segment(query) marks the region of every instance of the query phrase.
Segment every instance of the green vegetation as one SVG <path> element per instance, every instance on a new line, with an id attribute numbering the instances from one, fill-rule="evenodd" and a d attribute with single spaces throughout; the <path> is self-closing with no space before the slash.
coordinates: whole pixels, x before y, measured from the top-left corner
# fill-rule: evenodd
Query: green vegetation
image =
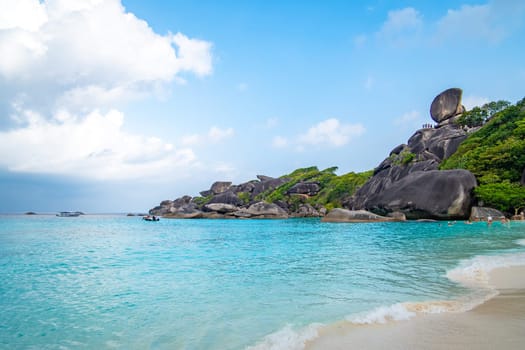
<path id="1" fill-rule="evenodd" d="M 485 104 L 481 107 L 474 107 L 473 109 L 462 114 L 457 123 L 462 126 L 475 127 L 481 126 L 489 120 L 496 113 L 501 111 L 510 106 L 510 102 L 501 100 L 500 101 L 492 102 Z"/>
<path id="2" fill-rule="evenodd" d="M 519 184 L 525 165 L 525 98 L 514 105 L 504 101 L 492 102 L 483 106 L 471 114 L 470 123 L 478 123 L 482 119 L 481 123 L 485 122 L 484 116 L 489 116 L 487 121 L 482 128 L 472 134 L 463 142 L 455 153 L 441 164 L 441 169 L 455 169 L 460 168 L 469 170 L 475 175 L 480 185 L 475 190 L 478 199 L 483 201 L 485 205 L 511 213 L 514 209 L 525 206 L 525 187 Z"/>
<path id="3" fill-rule="evenodd" d="M 270 202 L 274 202 L 278 200 L 285 201 L 293 209 L 302 203 L 307 203 L 313 206 L 320 205 L 325 206 L 328 210 L 337 207 L 341 207 L 343 202 L 349 197 L 372 176 L 373 171 L 358 173 L 351 172 L 340 176 L 336 175 L 337 167 L 333 167 L 320 171 L 315 167 L 302 168 L 298 169 L 287 175 L 281 176 L 290 180 L 290 181 L 280 186 L 274 190 L 265 192 L 259 195 L 256 199 Z M 315 195 L 310 197 L 302 195 L 287 194 L 290 189 L 299 182 L 315 182 L 319 184 L 321 190 Z"/>
<path id="4" fill-rule="evenodd" d="M 210 201 L 213 197 L 213 195 L 210 195 L 206 197 L 197 197 L 193 198 L 194 203 L 196 203 L 198 205 L 204 205 Z"/>

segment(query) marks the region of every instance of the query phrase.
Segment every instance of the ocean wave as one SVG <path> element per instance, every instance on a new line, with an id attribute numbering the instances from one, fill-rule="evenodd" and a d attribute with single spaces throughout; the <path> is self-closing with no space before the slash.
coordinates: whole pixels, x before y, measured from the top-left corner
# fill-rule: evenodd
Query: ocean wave
<path id="1" fill-rule="evenodd" d="M 525 266 L 525 253 L 510 253 L 512 254 L 507 254 L 491 256 L 477 256 L 473 258 L 461 261 L 459 266 L 447 272 L 446 277 L 453 281 L 469 288 L 495 289 L 489 282 L 491 271 L 498 268 L 518 266 Z"/>
<path id="2" fill-rule="evenodd" d="M 519 245 L 525 246 L 525 239 L 519 239 L 514 242 Z"/>
<path id="3" fill-rule="evenodd" d="M 473 290 L 468 295 L 451 300 L 436 300 L 417 302 L 406 302 L 398 303 L 387 306 L 380 306 L 370 311 L 346 316 L 345 321 L 355 325 L 381 324 L 409 320 L 421 314 L 452 313 L 459 313 L 469 311 L 491 299 L 500 293 L 490 283 L 490 272 L 495 269 L 504 267 L 525 266 L 525 253 L 512 253 L 508 254 L 487 256 L 476 256 L 470 259 L 462 260 L 457 267 L 447 271 L 446 277 L 452 281 L 460 284 Z M 323 328 L 334 326 L 316 323 L 298 330 L 288 325 L 278 331 L 268 335 L 260 342 L 253 346 L 246 348 L 250 350 L 300 350 L 305 348 L 306 343 L 315 339 L 323 332 Z M 520 239 L 515 242 L 525 246 L 525 239 Z"/>
<path id="4" fill-rule="evenodd" d="M 318 331 L 323 325 L 319 323 L 313 323 L 299 330 L 294 329 L 290 324 L 278 331 L 268 335 L 260 342 L 253 346 L 246 347 L 246 350 L 299 350 L 304 349 L 306 343 L 318 337 Z"/>

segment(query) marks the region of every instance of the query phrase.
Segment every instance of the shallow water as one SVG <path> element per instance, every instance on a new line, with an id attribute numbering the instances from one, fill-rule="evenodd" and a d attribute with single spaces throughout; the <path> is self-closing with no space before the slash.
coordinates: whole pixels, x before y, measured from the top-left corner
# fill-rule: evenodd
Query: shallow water
<path id="1" fill-rule="evenodd" d="M 489 227 L 485 224 L 407 223 L 342 224 L 320 223 L 318 219 L 262 220 L 162 220 L 158 222 L 145 222 L 136 217 L 88 215 L 76 218 L 60 218 L 49 216 L 0 216 L 0 347 L 19 348 L 68 348 L 239 349 L 258 344 L 262 346 L 296 347 L 301 341 L 294 338 L 312 324 L 335 322 L 351 315 L 366 313 L 379 307 L 408 301 L 447 300 L 470 294 L 470 290 L 448 279 L 446 275 L 463 261 L 476 256 L 525 251 L 516 241 L 525 238 L 525 225 L 513 222 L 510 227 L 495 223 Z"/>

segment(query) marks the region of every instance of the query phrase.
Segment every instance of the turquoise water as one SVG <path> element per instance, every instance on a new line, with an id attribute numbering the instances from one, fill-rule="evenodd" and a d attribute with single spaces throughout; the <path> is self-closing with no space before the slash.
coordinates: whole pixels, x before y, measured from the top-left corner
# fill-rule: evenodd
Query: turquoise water
<path id="1" fill-rule="evenodd" d="M 322 223 L 317 219 L 259 220 L 162 220 L 158 222 L 145 222 L 136 217 L 114 216 L 84 216 L 76 218 L 59 218 L 51 216 L 0 216 L 0 348 L 54 349 L 103 348 L 139 349 L 240 349 L 259 344 L 264 347 L 269 336 L 282 337 L 283 348 L 290 347 L 290 334 L 298 334 L 310 324 L 331 323 L 352 315 L 401 302 L 451 299 L 468 294 L 469 290 L 447 279 L 446 273 L 467 259 L 482 255 L 525 251 L 517 242 L 525 237 L 525 225 L 513 222 L 509 227 L 496 222 L 490 227 L 482 223 L 467 225 L 459 222 L 450 227 L 445 223 L 410 223 L 338 224 Z"/>

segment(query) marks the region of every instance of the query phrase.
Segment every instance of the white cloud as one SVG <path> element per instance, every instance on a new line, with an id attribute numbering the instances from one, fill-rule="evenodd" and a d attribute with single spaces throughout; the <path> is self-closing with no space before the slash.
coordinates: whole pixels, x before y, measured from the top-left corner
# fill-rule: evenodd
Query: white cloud
<path id="1" fill-rule="evenodd" d="M 222 129 L 213 125 L 206 134 L 193 134 L 184 136 L 181 141 L 182 145 L 189 146 L 194 146 L 201 145 L 205 143 L 218 143 L 228 138 L 231 138 L 235 133 L 234 129 L 230 127 L 231 128 L 226 128 Z"/>
<path id="2" fill-rule="evenodd" d="M 489 98 L 470 95 L 469 96 L 463 97 L 462 99 L 462 103 L 465 107 L 467 111 L 477 106 L 481 106 L 485 104 L 490 102 Z"/>
<path id="3" fill-rule="evenodd" d="M 126 11 L 120 0 L 0 0 L 0 84 L 4 105 L 11 108 L 0 116 L 9 116 L 17 123 L 14 129 L 0 132 L 0 165 L 12 171 L 59 174 L 104 179 L 130 178 L 165 173 L 194 164 L 196 156 L 190 148 L 178 148 L 157 138 L 128 133 L 124 129 L 124 117 L 115 106 L 130 100 L 164 92 L 171 82 L 183 83 L 187 80 L 180 75 L 187 72 L 201 77 L 212 73 L 212 43 L 192 38 L 181 33 L 161 35 L 155 32 L 147 22 Z M 230 136 L 233 130 L 212 129 L 208 137 L 217 141 Z"/>
<path id="4" fill-rule="evenodd" d="M 408 112 L 397 118 L 393 121 L 394 125 L 410 128 L 410 129 L 417 128 L 421 127 L 421 126 L 424 122 L 419 112 L 415 110 L 411 110 L 413 111 Z M 431 119 L 427 122 L 431 123 Z"/>
<path id="5" fill-rule="evenodd" d="M 208 134 L 209 140 L 210 138 L 212 142 L 219 142 L 234 135 L 234 129 L 232 128 L 221 129 L 217 127 L 213 126 L 209 131 Z"/>
<path id="6" fill-rule="evenodd" d="M 299 152 L 305 151 L 309 146 L 328 147 L 341 147 L 349 143 L 353 138 L 358 137 L 364 133 L 365 129 L 363 125 L 359 123 L 353 124 L 350 123 L 346 124 L 341 123 L 337 118 L 331 118 L 320 122 L 311 127 L 304 133 L 290 137 L 279 136 L 275 136 L 272 140 L 271 146 L 274 148 L 289 148 Z"/>
<path id="7" fill-rule="evenodd" d="M 272 141 L 272 147 L 277 148 L 283 148 L 288 146 L 289 142 L 287 138 L 280 136 L 275 136 Z"/>
<path id="8" fill-rule="evenodd" d="M 272 129 L 279 125 L 279 119 L 274 117 L 270 118 L 268 118 L 265 123 L 265 127 L 268 129 Z"/>
<path id="9" fill-rule="evenodd" d="M 388 13 L 388 18 L 383 24 L 378 34 L 382 38 L 396 46 L 400 46 L 405 45 L 411 41 L 415 35 L 419 33 L 423 26 L 423 16 L 415 9 L 411 7 L 408 7 L 403 9 L 390 11 Z"/>
<path id="10" fill-rule="evenodd" d="M 326 145 L 336 147 L 340 147 L 345 145 L 354 137 L 360 136 L 365 130 L 361 124 L 342 124 L 338 119 L 330 118 L 319 123 L 309 128 L 307 132 L 298 137 L 298 144 L 303 145 Z"/>
<path id="11" fill-rule="evenodd" d="M 154 137 L 146 137 L 125 132 L 122 128 L 124 121 L 124 115 L 115 109 L 105 114 L 94 111 L 83 117 L 78 117 L 62 111 L 53 116 L 53 120 L 48 120 L 33 111 L 24 111 L 23 117 L 27 123 L 27 127 L 0 132 L 0 164 L 9 170 L 19 172 L 57 174 L 91 178 L 100 180 L 134 178 L 156 175 L 189 167 L 195 162 L 196 158 L 192 150 L 187 148 L 175 149 L 172 145 Z"/>
<path id="12" fill-rule="evenodd" d="M 444 17 L 439 20 L 438 25 L 437 37 L 441 39 L 453 38 L 458 39 L 458 36 L 462 38 L 468 37 L 470 38 L 475 37 L 486 38 L 492 41 L 499 41 L 503 34 L 502 28 L 492 28 L 490 23 L 491 11 L 490 5 L 486 4 L 484 5 L 462 5 L 459 10 L 449 9 Z"/>
<path id="13" fill-rule="evenodd" d="M 66 1 L 62 0 L 50 0 L 43 2 L 24 0 L 0 0 L 0 67 L 0 75 L 10 83 L 11 89 L 16 89 L 19 93 L 46 94 L 54 103 L 57 99 L 65 104 L 68 95 L 73 95 L 79 91 L 96 90 L 105 91 L 130 90 L 134 93 L 138 90 L 149 91 L 152 85 L 182 79 L 177 75 L 186 71 L 201 76 L 211 74 L 212 68 L 211 43 L 201 40 L 191 39 L 181 33 L 162 35 L 155 33 L 147 23 L 126 11 L 119 0 Z M 26 106 L 34 110 L 40 106 Z"/>
<path id="14" fill-rule="evenodd" d="M 0 8 L 4 9 L 0 13 L 0 30 L 20 28 L 21 29 L 29 31 L 36 31 L 43 23 L 47 22 L 48 19 L 44 4 L 41 3 L 37 0 L 20 0 L 16 1 L 0 0 Z"/>
<path id="15" fill-rule="evenodd" d="M 463 5 L 458 9 L 449 9 L 446 15 L 437 22 L 437 29 L 435 37 L 436 41 L 453 40 L 480 40 L 495 43 L 499 42 L 507 36 L 512 31 L 516 28 L 522 25 L 523 18 L 522 17 L 525 10 L 525 4 L 521 1 L 501 1 L 495 0 L 482 5 Z"/>

